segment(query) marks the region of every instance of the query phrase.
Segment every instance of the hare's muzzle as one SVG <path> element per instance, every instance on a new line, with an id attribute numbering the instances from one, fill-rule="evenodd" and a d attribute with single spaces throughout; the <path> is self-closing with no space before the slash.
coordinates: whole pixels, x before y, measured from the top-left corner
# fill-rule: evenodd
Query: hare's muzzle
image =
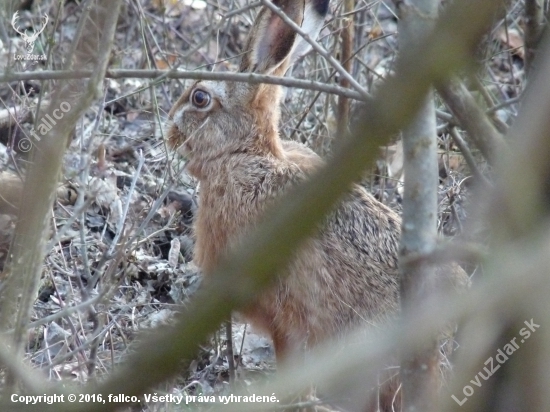
<path id="1" fill-rule="evenodd" d="M 172 123 L 169 128 L 168 132 L 167 137 L 168 144 L 171 149 L 176 151 L 183 155 L 185 155 L 191 152 L 191 147 L 186 136 L 181 132 L 176 124 Z"/>

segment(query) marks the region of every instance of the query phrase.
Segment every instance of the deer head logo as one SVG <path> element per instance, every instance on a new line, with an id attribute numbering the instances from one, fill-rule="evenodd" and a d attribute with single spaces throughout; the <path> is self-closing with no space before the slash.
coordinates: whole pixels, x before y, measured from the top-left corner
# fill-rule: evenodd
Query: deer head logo
<path id="1" fill-rule="evenodd" d="M 15 31 L 20 34 L 25 43 L 26 49 L 29 54 L 33 51 L 35 43 L 38 37 L 44 30 L 48 22 L 48 15 L 44 14 L 42 18 L 43 23 L 41 28 L 33 32 L 29 35 L 27 32 L 28 30 L 21 31 L 17 26 L 17 20 L 20 18 L 18 10 L 13 16 L 11 23 Z"/>

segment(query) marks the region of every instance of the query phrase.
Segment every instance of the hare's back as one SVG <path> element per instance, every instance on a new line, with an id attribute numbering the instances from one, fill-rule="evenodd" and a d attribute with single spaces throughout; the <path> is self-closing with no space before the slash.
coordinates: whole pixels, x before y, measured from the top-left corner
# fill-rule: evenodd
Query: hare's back
<path id="1" fill-rule="evenodd" d="M 289 308 L 300 307 L 300 318 L 307 319 L 307 325 L 301 325 L 295 321 L 296 326 L 307 330 L 312 343 L 345 331 L 351 326 L 361 322 L 376 323 L 396 314 L 398 300 L 399 282 L 397 264 L 397 254 L 399 238 L 399 218 L 395 213 L 379 204 L 374 198 L 360 187 L 355 187 L 336 211 L 331 214 L 320 233 L 303 247 L 290 268 L 289 276 L 280 290 L 279 302 L 288 302 L 281 306 Z"/>

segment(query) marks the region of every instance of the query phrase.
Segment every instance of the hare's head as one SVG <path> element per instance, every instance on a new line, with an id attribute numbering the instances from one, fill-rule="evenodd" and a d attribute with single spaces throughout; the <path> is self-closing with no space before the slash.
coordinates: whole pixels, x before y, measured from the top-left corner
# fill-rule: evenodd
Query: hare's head
<path id="1" fill-rule="evenodd" d="M 215 81 L 197 81 L 181 96 L 169 113 L 170 124 L 168 136 L 170 146 L 184 152 L 188 158 L 188 171 L 201 179 L 206 174 L 210 164 L 220 161 L 234 153 L 253 153 L 271 155 L 278 157 L 282 155 L 278 132 L 280 89 L 277 85 L 255 84 Z M 282 76 L 294 59 L 304 52 L 304 41 L 278 15 L 265 6 L 259 13 L 248 37 L 239 72 Z M 294 22 L 313 38 L 317 35 L 322 25 L 328 6 L 329 0 L 276 0 L 272 2 L 277 6 Z"/>

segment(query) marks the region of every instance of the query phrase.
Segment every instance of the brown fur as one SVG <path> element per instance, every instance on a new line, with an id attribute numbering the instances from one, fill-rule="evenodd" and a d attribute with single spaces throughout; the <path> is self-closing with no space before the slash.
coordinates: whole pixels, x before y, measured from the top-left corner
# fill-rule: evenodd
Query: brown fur
<path id="1" fill-rule="evenodd" d="M 277 86 L 198 81 L 187 90 L 170 111 L 171 123 L 168 134 L 170 144 L 184 152 L 188 158 L 188 171 L 200 180 L 200 203 L 195 224 L 196 237 L 195 260 L 207 275 L 216 266 L 222 255 L 248 233 L 262 217 L 262 211 L 291 186 L 306 179 L 323 162 L 314 152 L 296 142 L 281 142 L 278 131 L 280 90 Z M 288 276 L 258 298 L 254 304 L 244 310 L 245 317 L 272 335 L 277 356 L 281 358 L 290 352 L 342 334 L 352 326 L 364 322 L 372 324 L 383 322 L 397 312 L 399 291 L 398 260 L 401 220 L 398 214 L 378 201 L 361 186 L 355 184 L 339 207 L 326 219 L 322 231 L 302 248 L 287 270 Z M 266 27 L 279 27 L 264 19 L 275 18 L 263 10 L 259 15 L 247 44 L 251 47 L 259 43 Z M 191 105 L 190 97 L 195 90 L 201 90 L 211 95 L 212 103 L 203 109 Z M 392 379 L 380 400 L 381 410 L 390 410 L 398 383 Z M 290 62 L 271 61 L 260 73 L 280 73 Z M 286 37 L 269 56 L 287 56 L 292 46 Z M 467 276 L 457 265 L 442 275 L 446 278 L 461 278 L 456 283 L 466 282 Z M 257 70 L 253 57 L 243 58 L 242 71 Z"/>

